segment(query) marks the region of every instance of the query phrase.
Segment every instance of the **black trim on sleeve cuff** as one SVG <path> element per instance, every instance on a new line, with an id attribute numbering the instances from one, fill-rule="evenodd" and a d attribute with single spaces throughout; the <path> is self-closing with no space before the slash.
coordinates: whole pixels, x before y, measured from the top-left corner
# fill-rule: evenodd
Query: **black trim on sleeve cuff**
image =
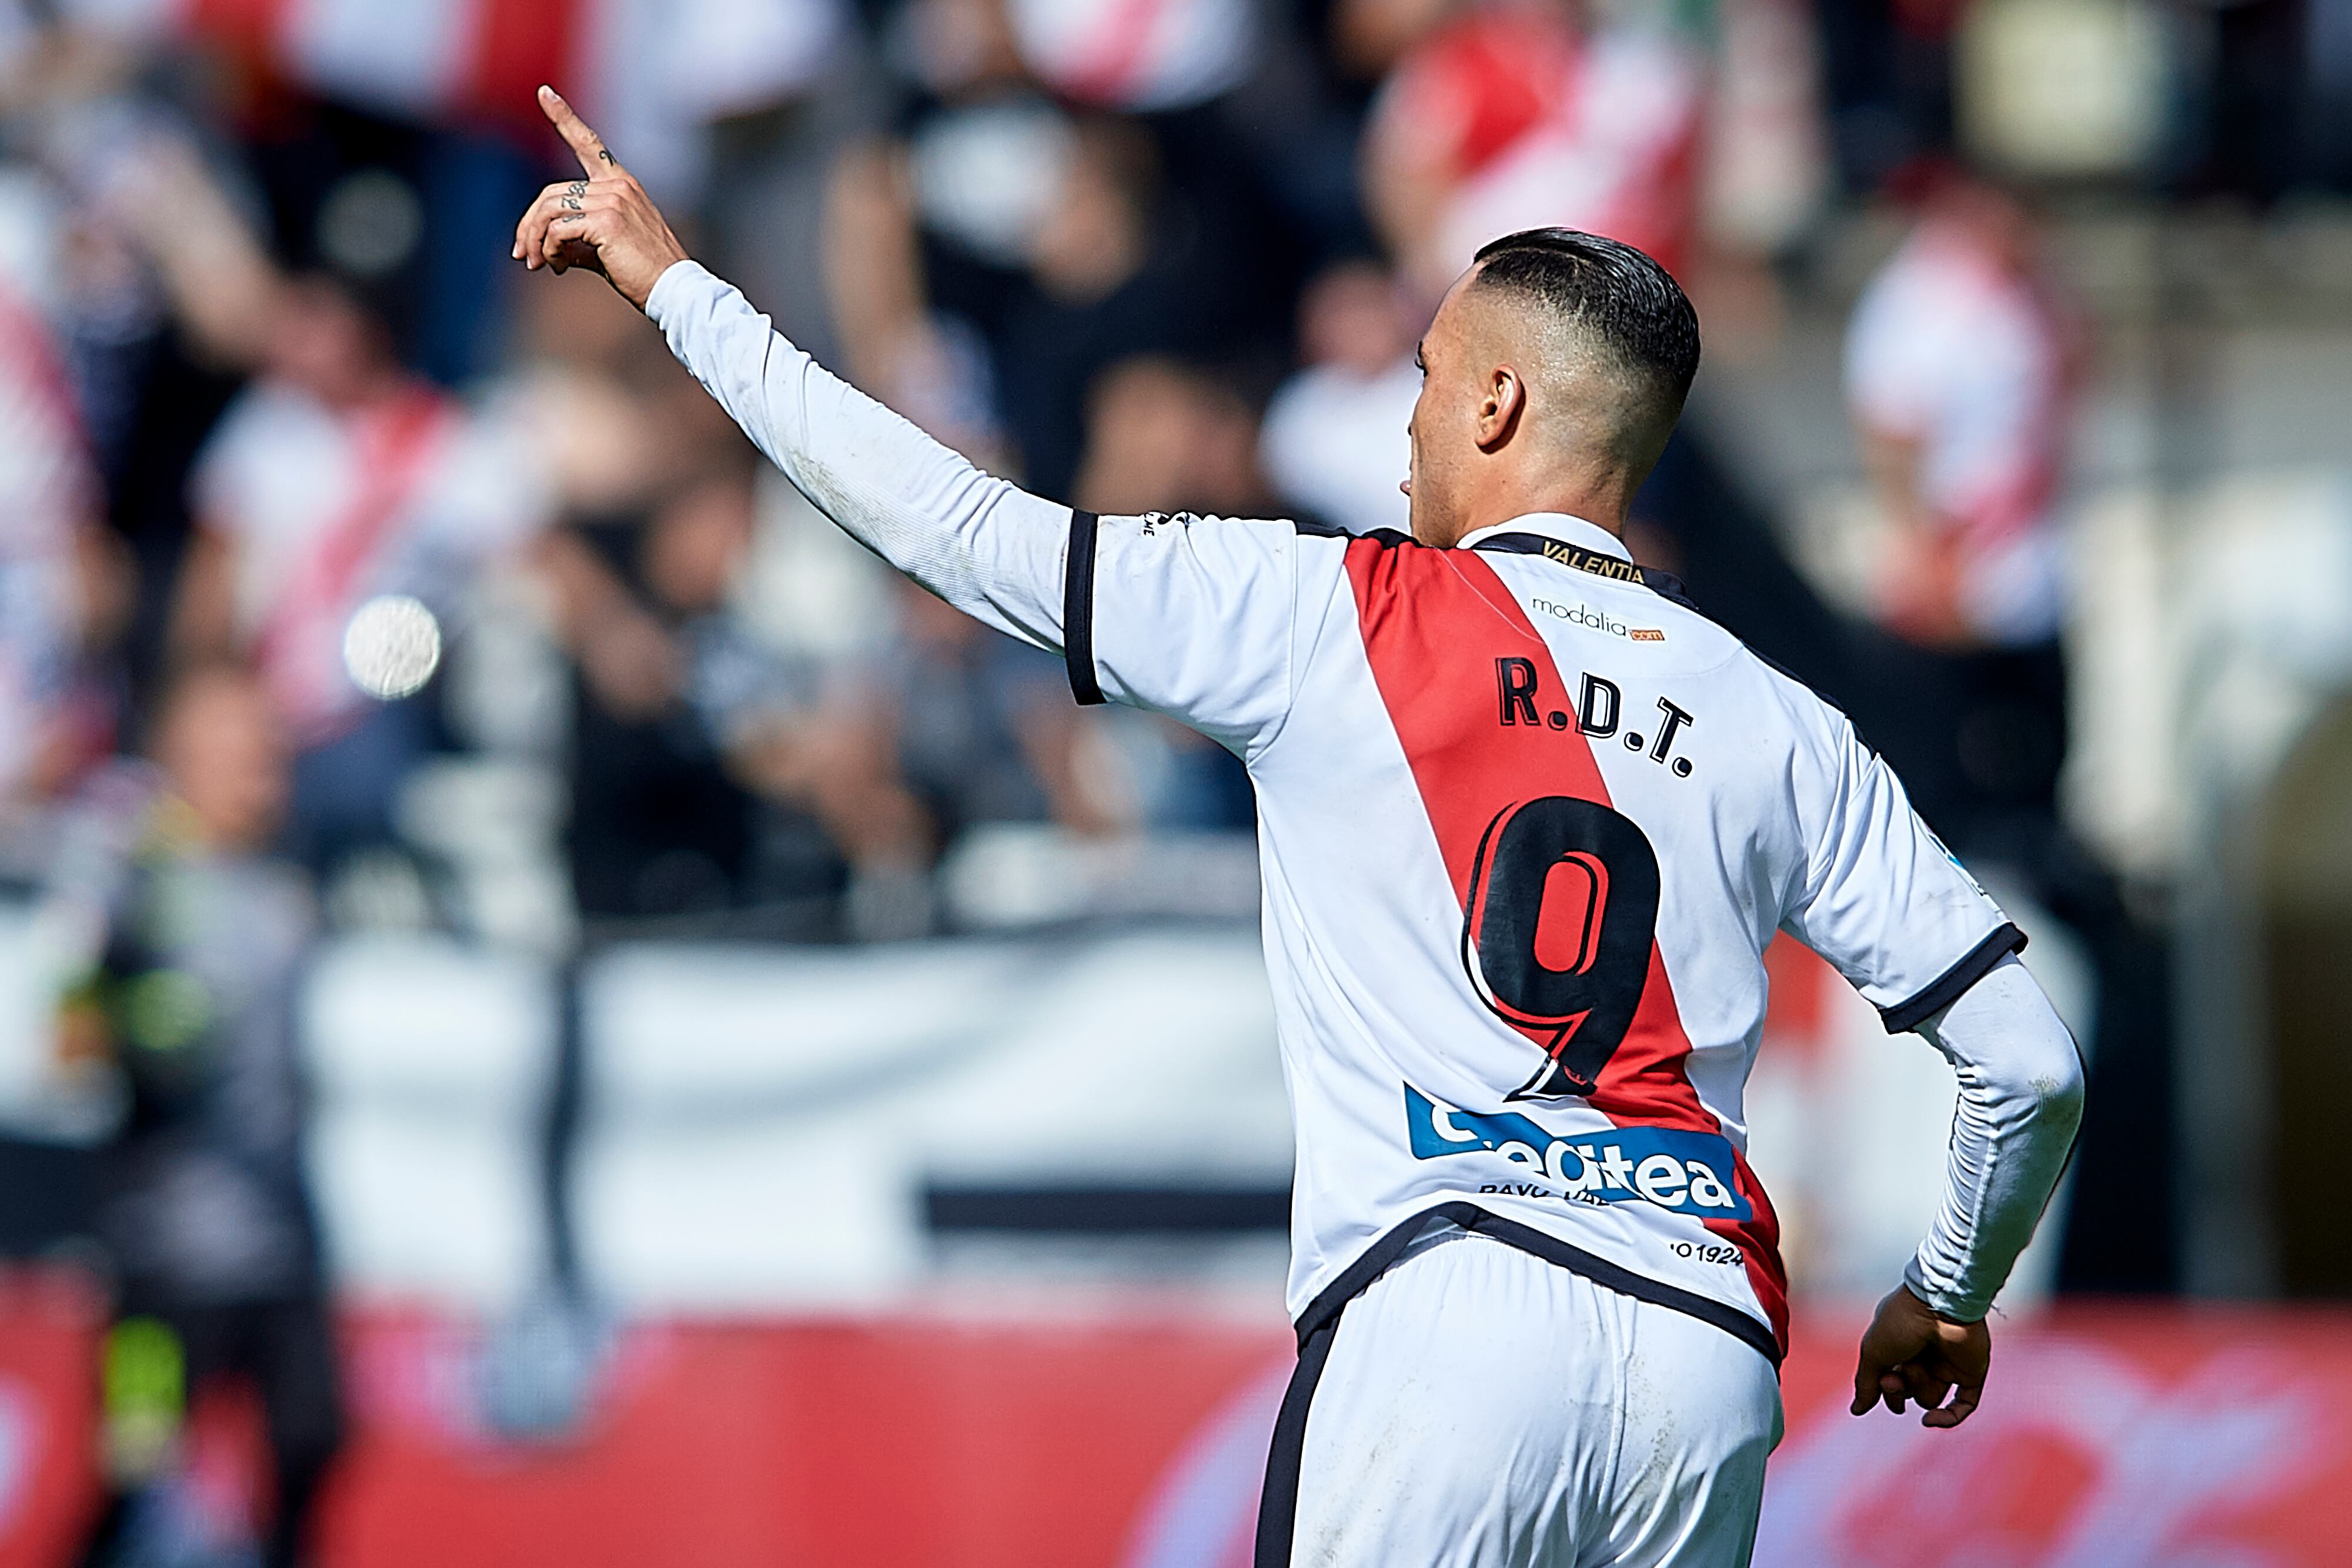
<path id="1" fill-rule="evenodd" d="M 2014 923 L 2004 923 L 1922 991 L 1901 1004 L 1879 1009 L 1884 1026 L 1890 1034 L 1909 1032 L 1958 998 L 2003 958 L 2022 950 L 2028 942 L 2025 935 Z"/>
<path id="2" fill-rule="evenodd" d="M 1090 511 L 1073 509 L 1066 553 L 1064 605 L 1064 657 L 1073 698 L 1081 706 L 1098 706 L 1107 702 L 1095 669 L 1094 650 L 1095 574 L 1098 517 Z"/>

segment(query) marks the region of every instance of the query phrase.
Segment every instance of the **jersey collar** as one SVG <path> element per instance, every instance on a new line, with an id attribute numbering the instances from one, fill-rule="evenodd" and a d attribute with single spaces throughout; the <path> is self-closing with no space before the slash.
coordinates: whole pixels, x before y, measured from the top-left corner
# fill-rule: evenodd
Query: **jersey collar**
<path id="1" fill-rule="evenodd" d="M 1637 583 L 1678 604 L 1694 609 L 1679 580 L 1669 573 L 1635 564 L 1622 541 L 1599 526 L 1567 514 L 1538 512 L 1495 527 L 1475 530 L 1463 538 L 1457 547 L 1539 556 L 1549 561 L 1608 580 Z"/>
<path id="2" fill-rule="evenodd" d="M 1510 534 L 1532 535 L 1577 547 L 1591 552 L 1630 561 L 1630 554 L 1618 537 L 1587 520 L 1566 513 L 1544 512 L 1525 515 L 1514 520 L 1473 531 L 1460 538 L 1456 548 L 1474 549 L 1490 540 Z"/>

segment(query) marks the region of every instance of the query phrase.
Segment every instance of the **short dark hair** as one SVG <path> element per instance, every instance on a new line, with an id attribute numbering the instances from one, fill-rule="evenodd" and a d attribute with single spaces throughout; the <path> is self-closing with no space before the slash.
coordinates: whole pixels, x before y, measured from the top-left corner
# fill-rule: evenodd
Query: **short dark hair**
<path id="1" fill-rule="evenodd" d="M 1596 235 L 1559 226 L 1523 230 L 1492 241 L 1477 250 L 1475 287 L 1506 289 L 1540 304 L 1587 330 L 1630 371 L 1654 386 L 1668 413 L 1678 413 L 1693 382 L 1700 359 L 1700 340 L 1695 311 L 1683 289 L 1658 262 L 1633 246 Z"/>

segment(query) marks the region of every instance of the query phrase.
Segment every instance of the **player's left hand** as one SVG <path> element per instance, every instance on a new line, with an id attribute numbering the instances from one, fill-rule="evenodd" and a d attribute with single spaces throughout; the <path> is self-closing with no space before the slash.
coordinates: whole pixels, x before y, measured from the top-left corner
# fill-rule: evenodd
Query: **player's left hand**
<path id="1" fill-rule="evenodd" d="M 1903 1414 L 1907 1400 L 1920 1405 L 1924 1427 L 1947 1428 L 1958 1426 L 1978 1406 L 1989 1371 L 1991 1338 L 1986 1322 L 1958 1323 L 1939 1316 L 1906 1287 L 1899 1287 L 1884 1298 L 1860 1343 L 1852 1414 L 1864 1415 L 1883 1400 L 1893 1413 Z"/>
<path id="2" fill-rule="evenodd" d="M 544 266 L 559 273 L 577 265 L 599 272 L 620 293 L 642 311 L 656 283 L 671 264 L 686 258 L 686 252 L 650 198 L 599 137 L 553 89 L 543 86 L 539 89 L 539 105 L 580 161 L 585 178 L 549 185 L 523 215 L 517 228 L 512 256 L 532 269 Z"/>

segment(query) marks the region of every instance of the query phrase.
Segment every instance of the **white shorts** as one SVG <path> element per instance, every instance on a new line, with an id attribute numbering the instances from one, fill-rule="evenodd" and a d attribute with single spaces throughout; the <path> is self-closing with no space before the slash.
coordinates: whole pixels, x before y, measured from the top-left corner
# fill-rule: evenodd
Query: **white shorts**
<path id="1" fill-rule="evenodd" d="M 1781 1413 L 1776 1370 L 1756 1348 L 1706 1321 L 1623 1294 L 1499 1241 L 1444 1226 L 1424 1234 L 1343 1311 L 1307 1404 L 1287 1563 L 1304 1568 L 1745 1568 L 1754 1543 L 1767 1455 L 1779 1438 Z M 1282 1562 L 1277 1529 L 1260 1540 L 1259 1568 Z"/>

